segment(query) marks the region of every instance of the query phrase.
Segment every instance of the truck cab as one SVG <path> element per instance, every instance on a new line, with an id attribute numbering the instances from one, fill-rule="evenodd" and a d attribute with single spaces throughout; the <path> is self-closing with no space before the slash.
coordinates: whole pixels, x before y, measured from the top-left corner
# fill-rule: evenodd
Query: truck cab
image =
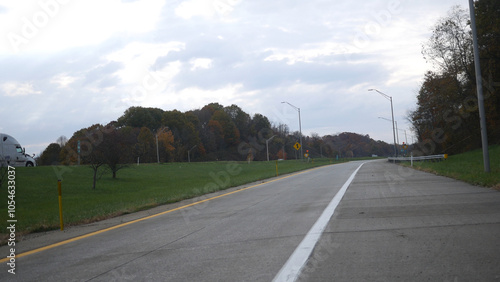
<path id="1" fill-rule="evenodd" d="M 0 133 L 0 166 L 7 166 L 7 165 L 19 167 L 20 166 L 27 166 L 29 167 L 36 166 L 36 162 L 33 157 L 30 156 L 25 153 L 25 149 L 21 147 L 21 146 L 17 140 L 11 136 L 6 134 Z"/>

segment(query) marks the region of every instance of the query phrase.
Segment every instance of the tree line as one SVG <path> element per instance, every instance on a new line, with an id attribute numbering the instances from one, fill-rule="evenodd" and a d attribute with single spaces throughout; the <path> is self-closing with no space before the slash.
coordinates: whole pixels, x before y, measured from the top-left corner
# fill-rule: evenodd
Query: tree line
<path id="1" fill-rule="evenodd" d="M 421 154 L 448 153 L 458 153 L 481 147 L 480 123 L 479 119 L 473 51 L 473 43 L 470 25 L 470 13 L 458 6 L 450 8 L 447 16 L 439 20 L 434 27 L 432 35 L 422 48 L 422 53 L 427 61 L 433 63 L 435 70 L 426 72 L 417 96 L 417 108 L 409 113 L 408 118 L 418 136 L 418 143 L 416 147 Z M 475 2 L 475 11 L 484 97 L 489 144 L 500 144 L 500 96 L 498 92 L 500 85 L 500 0 L 480 0 Z"/>
<path id="2" fill-rule="evenodd" d="M 266 139 L 268 144 L 270 159 L 300 159 L 299 152 L 293 147 L 300 139 L 300 132 L 291 132 L 286 124 L 272 124 L 267 117 L 260 114 L 249 115 L 236 105 L 224 106 L 217 103 L 211 103 L 200 109 L 183 112 L 177 110 L 167 111 L 157 108 L 129 107 L 120 118 L 105 125 L 97 124 L 79 130 L 68 140 L 62 137 L 55 143 L 50 144 L 43 152 L 38 160 L 41 165 L 63 164 L 61 165 L 90 164 L 98 167 L 106 164 L 114 175 L 123 165 L 138 162 L 143 163 L 162 162 L 210 161 L 219 160 L 255 161 L 267 160 Z M 354 133 L 342 133 L 335 135 L 328 135 L 321 137 L 317 134 L 310 136 L 303 136 L 303 151 L 308 150 L 311 157 L 359 157 L 376 155 L 385 156 L 390 155 L 392 146 L 382 141 L 375 141 L 368 136 Z"/>

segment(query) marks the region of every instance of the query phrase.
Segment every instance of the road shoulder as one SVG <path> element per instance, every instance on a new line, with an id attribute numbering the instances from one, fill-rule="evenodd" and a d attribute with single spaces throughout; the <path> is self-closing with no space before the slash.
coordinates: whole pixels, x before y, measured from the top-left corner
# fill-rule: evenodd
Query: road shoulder
<path id="1" fill-rule="evenodd" d="M 300 279 L 302 281 L 315 281 L 327 279 L 338 281 L 381 281 L 394 280 L 417 281 L 427 280 L 438 281 L 489 281 L 500 278 L 500 268 L 498 267 L 500 243 L 496 236 L 500 233 L 500 193 L 496 190 L 469 185 L 463 182 L 384 162 L 366 163 L 349 188 L 307 264 Z"/>

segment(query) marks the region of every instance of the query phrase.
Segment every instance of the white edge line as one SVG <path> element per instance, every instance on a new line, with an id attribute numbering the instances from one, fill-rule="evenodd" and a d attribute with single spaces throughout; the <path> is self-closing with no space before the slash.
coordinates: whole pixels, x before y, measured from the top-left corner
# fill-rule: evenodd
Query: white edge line
<path id="1" fill-rule="evenodd" d="M 364 164 L 363 162 L 351 175 L 331 201 L 313 226 L 293 253 L 272 281 L 278 282 L 285 281 L 296 281 L 313 250 L 320 238 L 329 221 L 352 181 L 359 170 Z"/>

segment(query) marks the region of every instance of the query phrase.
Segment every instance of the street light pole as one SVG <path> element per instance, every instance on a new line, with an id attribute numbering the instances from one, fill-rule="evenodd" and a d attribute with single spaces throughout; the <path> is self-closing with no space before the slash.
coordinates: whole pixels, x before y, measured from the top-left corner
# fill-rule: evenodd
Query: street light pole
<path id="1" fill-rule="evenodd" d="M 396 129 L 396 136 L 398 146 L 399 144 L 399 131 L 403 131 L 404 130 L 398 129 L 397 122 L 398 121 L 395 121 Z M 383 119 L 387 121 L 391 122 L 391 120 L 383 117 L 378 117 L 379 119 Z M 405 133 L 406 135 L 406 130 Z"/>
<path id="2" fill-rule="evenodd" d="M 473 46 L 475 67 L 476 79 L 478 102 L 479 113 L 480 119 L 480 124 L 482 144 L 484 172 L 488 173 L 491 171 L 490 168 L 489 152 L 488 143 L 487 132 L 486 117 L 484 105 L 484 98 L 482 84 L 482 78 L 481 74 L 479 53 L 478 44 L 475 14 L 474 0 L 469 0 L 469 6 L 471 22 L 471 27 L 473 38 Z"/>
<path id="3" fill-rule="evenodd" d="M 286 103 L 292 107 L 296 110 L 298 111 L 299 122 L 299 126 L 300 142 L 300 146 L 301 144 L 300 150 L 301 160 L 303 160 L 303 153 L 302 138 L 301 125 L 301 121 L 300 108 L 297 107 L 289 103 L 289 102 L 284 101 L 280 103 Z"/>
<path id="4" fill-rule="evenodd" d="M 408 144 L 407 134 L 405 129 L 398 129 L 399 131 L 403 131 L 405 135 L 406 144 Z"/>
<path id="5" fill-rule="evenodd" d="M 397 120 L 396 122 L 396 129 L 398 133 L 400 132 L 398 131 L 402 131 L 406 134 L 405 135 L 406 144 L 408 144 L 408 142 L 406 130 L 400 129 L 398 129 L 397 124 Z M 378 117 L 379 119 L 383 119 L 388 121 L 391 122 L 391 120 L 383 117 Z M 399 134 L 397 136 L 397 141 L 399 145 Z"/>
<path id="6" fill-rule="evenodd" d="M 267 156 L 267 161 L 269 161 L 269 153 L 268 146 L 268 142 L 273 139 L 276 135 L 273 135 L 272 137 L 266 140 L 266 144 Z"/>
<path id="7" fill-rule="evenodd" d="M 190 154 L 191 150 L 192 150 L 196 147 L 198 146 L 196 145 L 195 145 L 190 149 L 188 151 L 188 163 L 190 163 Z"/>
<path id="8" fill-rule="evenodd" d="M 157 157 L 157 162 L 159 165 L 159 154 L 158 139 L 158 131 L 155 135 L 156 137 L 156 141 Z"/>
<path id="9" fill-rule="evenodd" d="M 395 156 L 396 158 L 398 154 L 397 151 L 395 127 L 393 107 L 393 104 L 392 97 L 385 94 L 375 89 L 368 89 L 368 91 L 375 91 L 380 94 L 384 97 L 390 101 L 391 105 L 392 123 L 393 130 L 394 146 L 394 150 Z"/>
<path id="10" fill-rule="evenodd" d="M 397 141 L 398 146 L 399 144 L 399 132 L 397 124 L 397 121 L 395 121 L 396 131 Z"/>
<path id="11" fill-rule="evenodd" d="M 161 131 L 158 132 L 158 129 L 155 135 L 156 137 L 156 141 L 157 157 L 157 161 L 158 165 L 160 163 L 159 160 L 159 154 L 158 139 L 158 134 L 163 132 L 165 129 L 166 128 L 162 128 Z"/>

